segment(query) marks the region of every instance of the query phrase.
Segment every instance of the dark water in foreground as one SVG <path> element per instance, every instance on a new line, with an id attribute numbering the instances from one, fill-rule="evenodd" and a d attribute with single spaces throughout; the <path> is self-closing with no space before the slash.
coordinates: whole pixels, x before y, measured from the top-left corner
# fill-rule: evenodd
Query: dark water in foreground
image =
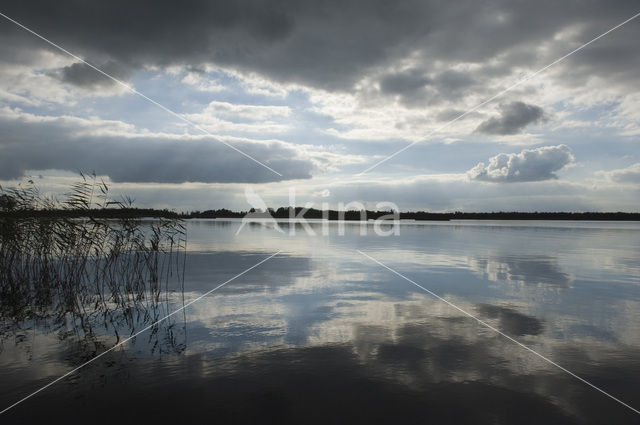
<path id="1" fill-rule="evenodd" d="M 190 221 L 184 295 L 176 289 L 167 299 L 170 312 L 279 250 L 283 252 L 172 317 L 174 342 L 146 332 L 0 416 L 1 423 L 219 423 L 640 423 L 639 415 L 359 254 L 359 249 L 635 408 L 640 408 L 640 223 L 524 223 L 510 222 L 406 224 L 396 237 L 376 237 L 372 228 L 362 237 L 359 225 L 347 225 L 344 237 L 333 224 L 329 236 L 308 236 L 300 227 L 293 238 L 261 225 L 246 226 L 237 237 L 238 222 Z M 3 334 L 0 355 L 0 411 L 102 351 L 75 338 L 67 328 L 54 329 L 32 323 Z M 108 331 L 95 337 L 107 346 L 115 340 Z"/>

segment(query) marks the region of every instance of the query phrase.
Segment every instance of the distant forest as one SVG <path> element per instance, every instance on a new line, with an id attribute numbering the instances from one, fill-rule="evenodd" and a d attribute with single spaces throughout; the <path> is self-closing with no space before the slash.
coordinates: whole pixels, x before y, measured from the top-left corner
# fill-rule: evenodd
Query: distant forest
<path id="1" fill-rule="evenodd" d="M 360 211 L 352 210 L 346 211 L 309 209 L 301 215 L 303 208 L 299 207 L 295 208 L 282 207 L 277 209 L 271 209 L 267 212 L 251 210 L 247 211 L 234 211 L 223 209 L 179 213 L 165 209 L 125 208 L 77 209 L 33 209 L 13 210 L 0 208 L 0 217 L 61 217 L 78 218 L 82 217 L 105 218 L 135 218 L 154 217 L 188 219 L 197 219 L 242 218 L 249 214 L 255 218 L 268 218 L 287 219 L 293 216 L 298 218 L 340 220 L 359 221 L 363 216 L 367 219 L 378 219 L 382 217 L 392 219 L 392 211 Z M 438 213 L 419 211 L 399 212 L 400 220 L 432 221 L 467 220 L 577 220 L 588 221 L 592 220 L 613 221 L 640 221 L 640 213 L 607 212 L 462 212 Z"/>

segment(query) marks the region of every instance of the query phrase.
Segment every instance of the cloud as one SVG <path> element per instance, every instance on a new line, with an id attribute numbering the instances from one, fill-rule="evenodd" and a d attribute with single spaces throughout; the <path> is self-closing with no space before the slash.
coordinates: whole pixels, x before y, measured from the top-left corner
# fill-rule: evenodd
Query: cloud
<path id="1" fill-rule="evenodd" d="M 94 69 L 82 62 L 77 62 L 63 68 L 56 73 L 51 74 L 62 81 L 68 83 L 85 88 L 92 88 L 102 86 L 111 86 L 117 84 L 115 81 L 101 74 Z M 131 76 L 132 70 L 118 63 L 111 61 L 96 66 L 97 68 L 117 79 L 122 81 L 127 79 Z"/>
<path id="2" fill-rule="evenodd" d="M 270 207 L 286 206 L 290 204 L 290 187 L 295 188 L 297 206 L 311 201 L 316 208 L 321 208 L 323 202 L 328 202 L 331 208 L 338 208 L 338 203 L 361 202 L 369 209 L 376 209 L 377 202 L 392 201 L 403 211 L 416 210 L 445 211 L 573 211 L 637 211 L 640 191 L 627 188 L 617 184 L 595 188 L 590 184 L 578 184 L 563 180 L 552 180 L 541 182 L 526 182 L 510 185 L 502 185 L 466 179 L 464 174 L 448 176 L 422 176 L 410 179 L 392 179 L 387 176 L 376 179 L 350 179 L 346 176 L 336 177 L 332 175 L 314 174 L 312 179 L 258 184 L 255 189 Z M 114 194 L 126 194 L 136 199 L 136 204 L 142 207 L 173 208 L 184 211 L 226 208 L 237 210 L 246 210 L 247 206 L 244 196 L 244 183 L 113 183 L 111 187 Z M 37 183 L 44 192 L 64 193 L 77 177 L 56 178 L 57 172 L 28 170 L 31 175 L 43 174 L 45 178 Z M 510 272 L 509 279 L 525 280 L 526 270 L 512 262 L 508 266 L 490 259 L 489 264 L 479 265 L 487 273 Z M 8 186 L 15 185 L 17 180 L 1 184 Z M 537 282 L 546 283 L 550 282 L 545 278 Z M 554 277 L 549 269 L 549 279 Z M 527 266 L 535 267 L 530 261 Z"/>
<path id="3" fill-rule="evenodd" d="M 301 206 L 306 202 L 329 202 L 332 208 L 337 208 L 339 202 L 360 201 L 370 209 L 375 209 L 378 202 L 393 201 L 403 211 L 414 210 L 447 211 L 579 211 L 637 211 L 637 194 L 621 187 L 604 186 L 594 189 L 591 184 L 579 184 L 564 180 L 550 180 L 539 182 L 523 182 L 516 184 L 502 185 L 481 181 L 467 179 L 463 173 L 450 175 L 425 175 L 412 178 L 390 178 L 384 175 L 378 178 L 352 179 L 331 179 L 320 176 L 308 181 L 296 183 L 296 200 Z M 288 205 L 288 191 L 284 188 L 276 195 L 275 188 L 273 194 L 265 197 L 268 205 Z M 320 199 L 311 197 L 316 193 L 329 188 L 329 197 Z M 262 190 L 255 189 L 262 194 Z"/>
<path id="4" fill-rule="evenodd" d="M 544 113 L 543 109 L 535 105 L 527 104 L 523 102 L 517 101 L 506 104 L 500 105 L 501 113 L 500 117 L 493 117 L 481 123 L 476 131 L 484 134 L 503 135 L 517 134 L 523 130 L 527 125 L 541 122 L 544 118 Z"/>
<path id="5" fill-rule="evenodd" d="M 221 116 L 229 118 L 240 118 L 255 121 L 272 119 L 276 117 L 288 117 L 291 113 L 291 109 L 287 106 L 259 105 L 233 104 L 227 102 L 211 101 L 202 113 L 212 116 Z"/>
<path id="6" fill-rule="evenodd" d="M 261 141 L 237 138 L 224 138 L 225 141 L 281 173 L 281 177 L 210 137 L 156 133 L 136 130 L 133 126 L 122 122 L 68 117 L 53 117 L 33 115 L 4 108 L 0 114 L 0 132 L 4 135 L 0 141 L 0 179 L 20 178 L 26 170 L 39 170 L 54 169 L 74 171 L 94 171 L 100 175 L 106 175 L 116 182 L 143 182 L 166 183 L 197 182 L 235 182 L 260 183 L 293 179 L 309 179 L 315 166 L 312 160 L 303 156 L 296 145 L 276 140 Z"/>
<path id="7" fill-rule="evenodd" d="M 634 1 L 620 2 L 612 9 L 607 1 L 585 1 L 563 5 L 550 1 L 537 2 L 535 6 L 525 3 L 497 0 L 486 2 L 467 0 L 453 4 L 436 0 L 395 2 L 352 0 L 319 2 L 314 0 L 279 0 L 266 2 L 259 0 L 191 0 L 179 8 L 167 0 L 132 4 L 123 0 L 81 2 L 70 7 L 65 2 L 43 3 L 36 6 L 17 0 L 10 0 L 3 3 L 3 12 L 61 44 L 100 64 L 110 60 L 130 66 L 185 64 L 193 66 L 209 63 L 256 72 L 275 80 L 301 83 L 320 88 L 347 90 L 360 80 L 363 74 L 403 62 L 432 70 L 437 64 L 464 63 L 500 62 L 505 71 L 529 64 L 541 56 L 536 49 L 567 28 L 574 28 L 573 35 L 584 40 L 604 25 L 617 23 L 635 13 Z M 610 41 L 608 60 L 602 61 L 603 50 L 599 54 L 581 55 L 580 68 L 609 72 L 622 61 L 637 63 L 639 56 L 632 41 L 636 37 L 632 34 L 623 40 Z M 41 45 L 41 41 L 6 23 L 1 30 L 19 47 Z"/>
<path id="8" fill-rule="evenodd" d="M 215 81 L 213 81 L 206 77 L 203 72 L 190 71 L 188 70 L 185 76 L 181 79 L 181 83 L 197 88 L 199 91 L 216 93 L 217 92 L 221 92 L 225 90 L 225 86 Z"/>
<path id="9" fill-rule="evenodd" d="M 32 107 L 54 104 L 73 105 L 86 96 L 99 97 L 109 97 L 127 92 L 126 88 L 115 83 L 91 69 L 80 63 L 74 63 L 74 59 L 57 53 L 40 49 L 34 49 L 22 52 L 18 58 L 12 58 L 5 45 L 0 48 L 0 102 Z M 106 63 L 106 69 L 122 79 L 128 79 L 132 70 L 128 70 Z M 77 84 L 68 84 L 73 80 Z M 7 53 L 6 57 L 1 55 Z"/>
<path id="10" fill-rule="evenodd" d="M 608 171 L 600 171 L 598 174 L 602 175 L 612 181 L 619 183 L 631 183 L 640 184 L 640 163 L 636 163 L 625 168 Z"/>
<path id="11" fill-rule="evenodd" d="M 422 90 L 427 85 L 431 83 L 431 79 L 426 76 L 418 70 L 411 70 L 403 72 L 385 75 L 381 78 L 379 83 L 381 91 L 386 94 L 403 95 L 411 94 L 418 90 Z"/>
<path id="12" fill-rule="evenodd" d="M 372 140 L 418 140 L 440 126 L 436 118 L 445 110 L 466 110 L 506 88 L 524 74 L 545 65 L 635 13 L 633 1 L 617 2 L 614 9 L 605 1 L 578 0 L 570 5 L 544 0 L 533 6 L 525 2 L 463 0 L 454 4 L 437 0 L 409 0 L 402 3 L 361 0 L 328 1 L 192 0 L 180 8 L 165 0 L 132 4 L 119 0 L 108 2 L 89 0 L 69 7 L 63 2 L 41 3 L 37 7 L 15 0 L 6 0 L 3 11 L 94 64 L 111 64 L 146 78 L 148 69 L 159 72 L 175 67 L 189 71 L 223 69 L 237 75 L 253 76 L 273 84 L 283 99 L 295 88 L 344 95 L 354 108 L 333 115 L 330 105 L 312 105 L 336 124 L 327 126 L 327 133 L 342 138 Z M 640 28 L 629 24 L 554 67 L 543 80 L 556 97 L 540 99 L 529 83 L 517 89 L 515 100 L 526 94 L 528 103 L 555 105 L 559 97 L 576 100 L 575 93 L 566 92 L 579 80 L 614 77 L 619 95 L 639 87 L 635 72 L 640 56 L 633 43 Z M 0 56 L 6 61 L 20 62 L 25 51 L 51 49 L 32 35 L 10 24 L 0 26 Z M 469 115 L 447 128 L 447 137 L 465 137 L 481 124 L 478 116 Z M 75 84 L 94 84 L 81 65 L 63 64 L 56 72 Z M 190 75 L 184 83 L 203 91 L 220 92 L 225 79 L 213 83 Z M 2 97 L 15 99 L 27 93 L 0 79 L 11 92 Z M 140 90 L 146 94 L 151 87 L 136 77 Z M 590 98 L 599 91 L 577 86 Z M 220 96 L 218 100 L 238 100 Z"/>
<path id="13" fill-rule="evenodd" d="M 537 140 L 527 134 L 498 139 L 535 146 L 559 129 L 555 144 L 567 143 L 583 161 L 597 163 L 605 149 L 633 156 L 637 149 L 619 135 L 635 115 L 624 118 L 610 106 L 637 95 L 640 54 L 634 43 L 640 32 L 639 25 L 625 25 L 506 95 L 493 118 L 480 109 L 440 131 L 441 125 L 634 14 L 636 2 L 620 1 L 614 8 L 605 0 L 577 0 L 569 5 L 545 0 L 534 4 L 504 0 L 445 2 L 438 0 L 409 0 L 405 2 L 282 0 L 189 0 L 182 6 L 163 0 L 154 3 L 88 0 L 71 6 L 65 2 L 29 2 L 6 0 L 2 11 L 76 54 L 120 77 L 132 81 L 138 90 L 215 133 L 246 137 L 228 140 L 292 178 L 305 178 L 320 170 L 346 174 L 342 153 L 328 147 L 344 142 L 348 162 L 373 161 L 404 146 L 405 141 L 424 141 L 376 170 L 393 182 L 421 173 L 458 173 L 464 182 L 427 182 L 429 189 L 414 185 L 405 198 L 414 205 L 438 208 L 509 208 L 557 209 L 598 207 L 603 193 L 573 192 L 569 199 L 538 192 L 542 184 L 495 185 L 487 182 L 552 180 L 569 159 L 560 156 L 545 165 L 507 156 L 505 166 L 475 167 L 474 181 L 467 181 L 464 172 L 481 159 L 512 150 L 494 150 L 491 138 L 472 134 L 477 129 L 492 134 L 514 134 L 543 119 L 546 111 L 561 119 L 591 121 L 598 113 L 598 129 L 611 144 L 590 142 L 575 129 L 545 127 Z M 87 169 L 87 162 L 119 181 L 178 182 L 270 182 L 276 175 L 251 175 L 254 164 L 209 138 L 161 133 L 190 131 L 148 108 L 124 90 L 7 21 L 0 28 L 0 98 L 13 108 L 17 105 L 33 113 L 60 117 L 60 121 L 26 122 L 21 130 L 3 121 L 0 160 L 2 174 L 14 176 L 33 168 Z M 95 116 L 135 123 L 137 128 L 121 128 L 89 117 Z M 405 195 L 394 187 L 383 197 L 391 200 Z M 85 117 L 92 125 L 69 121 L 69 114 Z M 618 191 L 619 199 L 611 205 L 625 205 L 631 197 Z M 629 162 L 613 162 L 597 169 L 625 167 Z M 362 187 L 378 199 L 377 185 Z M 252 138 L 287 138 L 288 142 Z M 315 152 L 299 142 L 319 146 Z M 579 169 L 567 177 L 580 178 Z M 500 196 L 509 189 L 511 197 Z"/>
<path id="14" fill-rule="evenodd" d="M 548 180 L 557 178 L 555 173 L 573 162 L 574 158 L 568 146 L 562 144 L 555 146 L 547 146 L 534 149 L 526 149 L 518 153 L 506 154 L 502 153 L 489 159 L 489 164 L 480 163 L 466 173 L 470 179 L 491 182 L 524 182 Z"/>
<path id="15" fill-rule="evenodd" d="M 447 70 L 436 76 L 434 80 L 438 87 L 440 94 L 446 97 L 456 99 L 460 97 L 463 91 L 473 86 L 477 82 L 473 76 L 473 72 L 465 72 L 453 70 Z"/>
<path id="16" fill-rule="evenodd" d="M 234 104 L 226 102 L 212 101 L 200 113 L 188 114 L 183 115 L 192 122 L 209 131 L 214 132 L 257 133 L 282 133 L 286 131 L 290 128 L 290 124 L 286 120 L 291 114 L 291 109 L 287 106 Z"/>
<path id="17" fill-rule="evenodd" d="M 418 69 L 412 69 L 401 72 L 386 74 L 380 78 L 379 85 L 381 93 L 387 95 L 398 96 L 401 102 L 406 106 L 411 107 L 456 100 L 465 94 L 464 90 L 468 89 L 476 83 L 472 73 L 454 70 L 450 69 L 442 72 L 429 75 Z"/>

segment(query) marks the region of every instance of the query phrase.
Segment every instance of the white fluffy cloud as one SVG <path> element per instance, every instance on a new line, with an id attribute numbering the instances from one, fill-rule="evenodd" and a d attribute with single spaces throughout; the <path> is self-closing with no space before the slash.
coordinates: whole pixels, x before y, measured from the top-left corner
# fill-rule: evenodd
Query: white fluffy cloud
<path id="1" fill-rule="evenodd" d="M 488 164 L 481 162 L 466 174 L 473 180 L 479 180 L 493 182 L 517 182 L 549 180 L 557 178 L 555 173 L 573 162 L 574 158 L 569 147 L 563 144 L 555 146 L 547 146 L 534 149 L 526 149 L 518 153 L 507 154 L 503 153 L 490 158 Z"/>

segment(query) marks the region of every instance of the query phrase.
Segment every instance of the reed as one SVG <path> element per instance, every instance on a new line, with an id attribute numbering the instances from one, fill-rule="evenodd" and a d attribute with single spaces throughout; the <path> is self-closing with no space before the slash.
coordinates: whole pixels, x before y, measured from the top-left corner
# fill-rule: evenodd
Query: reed
<path id="1" fill-rule="evenodd" d="M 82 176 L 82 180 L 74 184 L 61 201 L 42 195 L 33 182 L 11 188 L 0 188 L 0 317 L 4 331 L 28 322 L 45 323 L 68 333 L 70 328 L 80 338 L 95 339 L 97 332 L 115 335 L 117 342 L 123 332 L 134 333 L 137 328 L 153 323 L 168 313 L 170 291 L 184 291 L 183 273 L 186 239 L 186 232 L 182 220 L 162 218 L 150 220 L 123 217 L 113 218 L 95 218 L 91 212 L 96 210 L 132 208 L 131 199 L 114 200 L 109 197 L 109 187 L 95 176 Z M 177 346 L 172 323 L 163 323 L 164 337 L 172 345 Z M 155 325 L 150 335 L 158 338 L 160 327 Z M 69 216 L 59 214 L 60 209 L 70 212 Z M 59 213 L 47 215 L 47 211 Z"/>

